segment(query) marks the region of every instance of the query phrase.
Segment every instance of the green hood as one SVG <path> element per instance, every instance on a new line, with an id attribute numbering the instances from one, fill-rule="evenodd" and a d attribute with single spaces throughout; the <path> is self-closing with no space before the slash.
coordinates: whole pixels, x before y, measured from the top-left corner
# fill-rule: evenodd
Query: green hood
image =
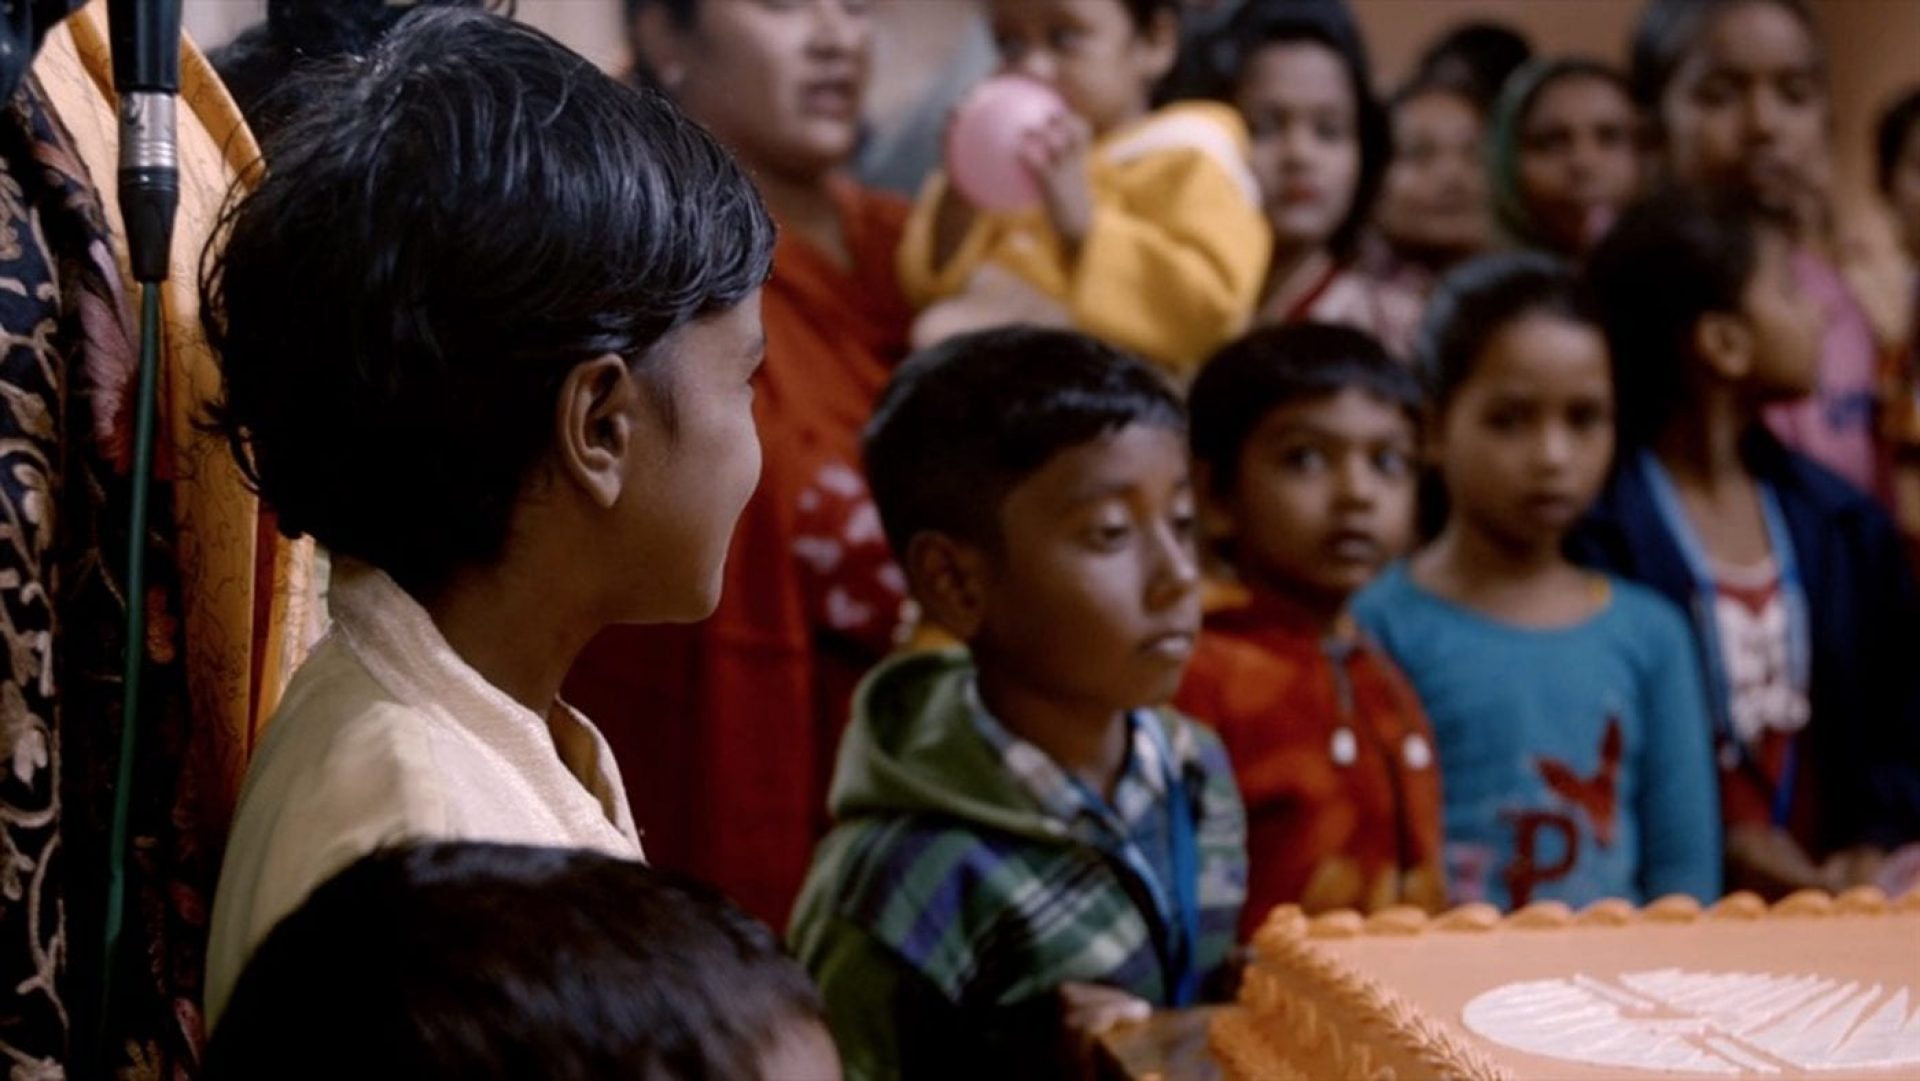
<path id="1" fill-rule="evenodd" d="M 1057 843 L 1066 840 L 1065 826 L 1046 817 L 974 726 L 967 692 L 975 669 L 964 651 L 909 653 L 887 661 L 870 673 L 856 693 L 852 719 L 840 746 L 828 804 L 836 824 L 863 817 L 923 814 L 949 817 L 1008 833 Z"/>

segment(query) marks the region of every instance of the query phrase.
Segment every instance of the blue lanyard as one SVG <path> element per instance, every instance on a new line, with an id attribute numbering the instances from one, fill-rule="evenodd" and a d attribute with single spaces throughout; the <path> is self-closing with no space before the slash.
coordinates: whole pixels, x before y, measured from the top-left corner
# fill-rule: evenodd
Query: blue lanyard
<path id="1" fill-rule="evenodd" d="M 1198 845 L 1194 817 L 1179 765 L 1158 720 L 1150 716 L 1129 718 L 1151 737 L 1163 763 L 1170 820 L 1171 893 L 1137 843 L 1121 828 L 1122 857 L 1149 889 L 1161 919 L 1169 925 L 1170 932 L 1182 936 L 1170 950 L 1172 1006 L 1185 1007 L 1197 1002 L 1200 978 L 1198 967 Z M 1072 781 L 1095 806 L 1106 807 L 1107 803 L 1076 778 Z M 1113 814 L 1115 824 L 1124 827 Z"/>
<path id="2" fill-rule="evenodd" d="M 1692 617 L 1699 632 L 1708 669 L 1706 675 L 1716 733 L 1722 748 L 1730 748 L 1750 771 L 1765 778 L 1748 749 L 1739 739 L 1732 720 L 1732 694 L 1716 616 L 1717 588 L 1709 561 L 1687 517 L 1670 477 L 1651 452 L 1642 451 L 1637 461 L 1662 520 L 1685 560 L 1693 587 Z M 1758 484 L 1764 526 L 1780 580 L 1779 592 L 1787 615 L 1788 678 L 1796 690 L 1806 695 L 1811 685 L 1811 618 L 1807 595 L 1798 570 L 1794 546 L 1773 486 L 1761 480 Z M 1775 827 L 1786 828 L 1798 770 L 1798 739 L 1788 741 L 1779 783 L 1772 785 L 1771 818 Z"/>

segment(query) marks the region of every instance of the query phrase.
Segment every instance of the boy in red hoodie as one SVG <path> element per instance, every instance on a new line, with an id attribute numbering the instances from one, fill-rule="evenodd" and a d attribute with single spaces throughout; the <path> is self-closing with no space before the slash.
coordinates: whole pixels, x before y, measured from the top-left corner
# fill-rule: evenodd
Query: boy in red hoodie
<path id="1" fill-rule="evenodd" d="M 1408 545 L 1414 525 L 1417 422 L 1421 396 L 1416 378 L 1369 335 L 1338 326 L 1298 324 L 1259 330 L 1226 347 L 1202 370 L 1191 391 L 1192 438 L 1206 533 L 1235 579 L 1217 598 L 1175 704 L 1218 730 L 1229 751 L 1248 814 L 1249 891 L 1241 929 L 1249 935 L 1275 904 L 1298 903 L 1311 912 L 1408 904 L 1435 911 L 1443 905 L 1440 783 L 1428 723 L 1411 686 L 1382 651 L 1362 636 L 1347 613 L 1348 600 Z"/>

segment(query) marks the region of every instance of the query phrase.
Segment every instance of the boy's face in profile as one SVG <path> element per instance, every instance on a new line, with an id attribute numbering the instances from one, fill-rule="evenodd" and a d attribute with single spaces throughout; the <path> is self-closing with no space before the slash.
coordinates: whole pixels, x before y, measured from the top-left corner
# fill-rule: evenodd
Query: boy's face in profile
<path id="1" fill-rule="evenodd" d="M 1000 549 L 987 557 L 981 584 L 980 624 L 968 640 L 980 665 L 1001 680 L 1051 701 L 1120 710 L 1163 703 L 1177 688 L 1200 626 L 1199 576 L 1193 536 L 1195 509 L 1183 432 L 1137 424 L 1061 452 L 1007 494 L 999 514 Z"/>
<path id="2" fill-rule="evenodd" d="M 1347 599 L 1369 582 L 1411 542 L 1414 515 L 1416 434 L 1406 409 L 1354 387 L 1328 395 L 1283 403 L 1269 411 L 1242 446 L 1237 475 L 1230 490 L 1209 494 L 1210 507 L 1224 518 L 1225 532 L 1231 537 L 1238 571 L 1249 583 L 1286 595 L 1332 617 L 1344 609 Z"/>
<path id="3" fill-rule="evenodd" d="M 621 521 L 618 556 L 627 577 L 630 609 L 618 618 L 689 622 L 707 617 L 718 603 L 724 562 L 734 527 L 760 476 L 761 449 L 753 414 L 753 379 L 765 354 L 758 291 L 735 307 L 681 327 L 661 342 L 651 370 L 630 376 L 644 388 L 625 419 L 640 435 L 626 463 L 627 482 L 615 511 Z"/>

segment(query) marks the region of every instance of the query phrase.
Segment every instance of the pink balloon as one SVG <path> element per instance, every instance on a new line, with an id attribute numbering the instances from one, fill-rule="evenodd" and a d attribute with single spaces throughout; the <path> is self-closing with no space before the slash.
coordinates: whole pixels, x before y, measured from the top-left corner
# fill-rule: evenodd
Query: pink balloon
<path id="1" fill-rule="evenodd" d="M 960 194 L 978 208 L 995 211 L 1017 211 L 1036 205 L 1042 196 L 1037 183 L 1019 154 L 1024 137 L 1068 109 L 1058 93 L 1045 83 L 1023 75 L 999 75 L 979 83 L 958 106 L 947 131 L 945 152 L 948 175 Z"/>

